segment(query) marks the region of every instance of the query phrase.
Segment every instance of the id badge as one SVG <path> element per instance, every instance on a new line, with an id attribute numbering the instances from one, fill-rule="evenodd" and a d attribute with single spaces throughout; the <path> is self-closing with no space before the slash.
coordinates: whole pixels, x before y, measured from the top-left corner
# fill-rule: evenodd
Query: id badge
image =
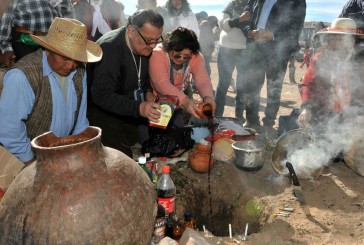
<path id="1" fill-rule="evenodd" d="M 144 100 L 144 94 L 143 90 L 139 88 L 140 89 L 136 89 L 134 92 L 134 98 L 136 101 L 143 102 Z"/>

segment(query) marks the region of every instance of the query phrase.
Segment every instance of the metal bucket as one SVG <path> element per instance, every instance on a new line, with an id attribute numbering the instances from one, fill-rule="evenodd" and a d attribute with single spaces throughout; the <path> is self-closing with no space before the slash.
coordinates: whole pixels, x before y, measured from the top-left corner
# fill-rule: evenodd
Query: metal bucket
<path id="1" fill-rule="evenodd" d="M 262 141 L 260 140 L 246 140 L 244 141 L 239 141 L 232 144 L 232 146 L 234 150 L 236 159 L 235 160 L 235 165 L 240 169 L 247 171 L 255 171 L 259 170 L 263 167 L 265 159 L 264 145 Z"/>

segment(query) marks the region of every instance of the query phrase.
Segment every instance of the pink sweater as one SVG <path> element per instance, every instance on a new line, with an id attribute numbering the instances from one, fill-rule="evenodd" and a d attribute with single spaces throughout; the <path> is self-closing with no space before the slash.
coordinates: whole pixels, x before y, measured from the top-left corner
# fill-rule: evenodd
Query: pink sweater
<path id="1" fill-rule="evenodd" d="M 179 107 L 186 97 L 183 91 L 181 91 L 183 77 L 185 76 L 182 68 L 180 71 L 173 70 L 174 74 L 174 85 L 171 83 L 169 74 L 170 70 L 170 65 L 167 54 L 162 45 L 158 45 L 154 50 L 149 62 L 149 72 L 152 86 L 158 95 L 174 95 L 178 97 L 179 101 Z M 189 65 L 189 73 L 192 74 L 193 79 L 199 94 L 201 98 L 208 96 L 213 98 L 213 91 L 211 81 L 207 73 L 202 55 L 199 53 L 192 56 Z M 188 78 L 188 82 L 185 87 L 190 83 Z"/>

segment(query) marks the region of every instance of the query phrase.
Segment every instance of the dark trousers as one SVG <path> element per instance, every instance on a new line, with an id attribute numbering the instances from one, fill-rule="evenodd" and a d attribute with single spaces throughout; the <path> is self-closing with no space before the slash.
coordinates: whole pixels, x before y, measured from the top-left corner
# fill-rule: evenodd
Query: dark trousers
<path id="1" fill-rule="evenodd" d="M 291 83 L 295 83 L 295 65 L 293 64 L 294 65 L 289 65 L 289 78 Z"/>
<path id="2" fill-rule="evenodd" d="M 141 130 L 141 134 L 147 134 L 145 135 L 139 135 L 139 128 L 143 125 L 147 129 L 147 120 L 141 119 L 137 119 L 123 120 L 116 115 L 114 116 L 102 110 L 95 106 L 89 106 L 88 109 L 87 116 L 89 120 L 91 126 L 101 127 L 102 131 L 102 135 L 101 138 L 103 145 L 116 149 L 123 152 L 127 155 L 132 158 L 133 157 L 131 148 L 135 143 L 140 142 L 140 137 L 147 136 L 148 132 L 147 130 Z"/>
<path id="3" fill-rule="evenodd" d="M 263 119 L 264 126 L 273 126 L 280 106 L 280 103 L 283 80 L 287 69 L 287 65 L 290 55 L 284 52 L 281 52 L 270 43 L 264 44 L 258 44 L 254 42 L 249 44 L 247 48 L 249 54 L 248 71 L 247 69 L 248 81 L 246 91 L 246 111 L 248 124 L 260 124 L 259 117 L 260 98 L 261 90 L 266 78 L 267 81 L 267 105 L 265 109 L 265 116 Z"/>
<path id="4" fill-rule="evenodd" d="M 20 42 L 19 41 L 20 36 L 22 33 L 12 31 L 12 36 L 11 43 L 12 41 L 12 46 L 15 56 L 16 56 L 15 61 L 17 61 L 28 54 L 29 54 L 41 48 L 41 46 L 29 46 L 24 44 Z"/>

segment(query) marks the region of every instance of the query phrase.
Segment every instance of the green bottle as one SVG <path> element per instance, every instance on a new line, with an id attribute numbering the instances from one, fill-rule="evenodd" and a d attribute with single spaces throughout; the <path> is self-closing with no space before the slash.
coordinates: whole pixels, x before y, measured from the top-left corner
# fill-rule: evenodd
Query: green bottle
<path id="1" fill-rule="evenodd" d="M 148 178 L 152 181 L 151 171 L 146 165 L 146 157 L 142 156 L 141 155 L 138 159 L 138 163 L 143 170 L 145 171 L 148 176 Z"/>

